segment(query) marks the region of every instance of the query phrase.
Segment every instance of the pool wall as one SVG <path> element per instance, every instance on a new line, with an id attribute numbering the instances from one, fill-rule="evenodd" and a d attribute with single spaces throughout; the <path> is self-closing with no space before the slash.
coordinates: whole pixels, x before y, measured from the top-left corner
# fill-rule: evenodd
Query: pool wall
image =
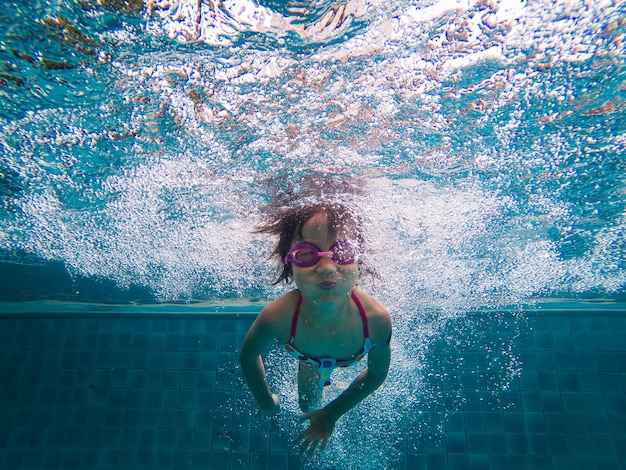
<path id="1" fill-rule="evenodd" d="M 0 468 L 11 469 L 268 469 L 297 469 L 311 466 L 292 446 L 293 430 L 284 430 L 271 419 L 256 416 L 248 393 L 242 386 L 236 354 L 255 312 L 212 314 L 145 313 L 124 315 L 102 311 L 94 313 L 7 313 L 0 315 Z M 626 469 L 626 316 L 621 308 L 535 310 L 526 312 L 528 327 L 514 343 L 523 370 L 499 396 L 500 406 L 486 400 L 494 391 L 481 388 L 480 379 L 462 391 L 463 400 L 457 409 L 442 417 L 443 427 L 438 437 L 406 428 L 387 463 L 400 470 L 439 469 L 580 469 L 589 470 Z M 372 449 L 362 449 L 362 464 L 329 463 L 327 468 L 373 468 L 368 452 L 381 452 L 372 441 Z M 457 351 L 464 357 L 463 368 L 469 373 L 481 359 L 480 349 Z M 449 354 L 434 347 L 428 354 Z M 430 360 L 444 368 L 447 361 Z"/>

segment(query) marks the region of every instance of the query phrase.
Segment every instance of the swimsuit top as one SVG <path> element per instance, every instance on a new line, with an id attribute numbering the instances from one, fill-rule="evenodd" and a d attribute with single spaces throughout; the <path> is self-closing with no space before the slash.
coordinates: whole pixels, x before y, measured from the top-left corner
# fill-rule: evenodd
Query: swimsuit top
<path id="1" fill-rule="evenodd" d="M 318 358 L 309 357 L 297 351 L 293 345 L 295 338 L 298 317 L 302 300 L 302 295 L 298 299 L 292 320 L 290 338 L 288 343 L 284 346 L 287 352 L 300 361 L 318 366 L 318 377 L 320 389 L 331 384 L 330 375 L 335 367 L 348 367 L 363 359 L 367 354 L 372 346 L 369 336 L 369 332 L 367 318 L 363 306 L 353 291 L 351 297 L 355 303 L 361 316 L 363 324 L 364 342 L 363 346 L 355 359 L 338 359 L 326 357 Z"/>

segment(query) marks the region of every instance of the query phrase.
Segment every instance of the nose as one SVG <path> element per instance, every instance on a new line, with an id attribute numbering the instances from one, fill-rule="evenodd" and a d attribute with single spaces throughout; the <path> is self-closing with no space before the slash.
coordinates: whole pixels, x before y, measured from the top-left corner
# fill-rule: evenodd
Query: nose
<path id="1" fill-rule="evenodd" d="M 316 271 L 320 274 L 324 275 L 331 274 L 335 273 L 337 270 L 335 262 L 328 256 L 321 256 L 319 261 L 316 266 Z"/>

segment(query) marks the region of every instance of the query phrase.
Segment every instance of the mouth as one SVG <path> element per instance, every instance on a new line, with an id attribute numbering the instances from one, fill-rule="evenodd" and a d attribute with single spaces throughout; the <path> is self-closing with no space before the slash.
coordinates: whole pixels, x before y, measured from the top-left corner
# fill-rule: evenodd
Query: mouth
<path id="1" fill-rule="evenodd" d="M 333 288 L 336 284 L 335 282 L 328 281 L 324 281 L 319 284 L 320 287 L 325 290 L 329 290 Z"/>

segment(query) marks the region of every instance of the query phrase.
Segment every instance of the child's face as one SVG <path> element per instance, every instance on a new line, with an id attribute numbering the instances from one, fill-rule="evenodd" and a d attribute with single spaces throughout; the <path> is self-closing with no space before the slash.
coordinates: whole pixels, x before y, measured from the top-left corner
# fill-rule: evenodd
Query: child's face
<path id="1" fill-rule="evenodd" d="M 321 301 L 331 301 L 336 298 L 338 299 L 350 293 L 356 285 L 358 278 L 358 262 L 345 265 L 338 264 L 329 257 L 321 256 L 319 262 L 309 267 L 299 267 L 293 264 L 293 281 L 301 292 L 303 297 Z M 338 240 L 350 240 L 356 238 L 341 230 L 335 235 L 331 235 L 328 224 L 328 218 L 325 214 L 321 213 L 314 216 L 303 225 L 302 232 L 302 239 L 296 239 L 292 241 L 292 247 L 303 242 L 310 243 L 318 247 L 322 251 L 329 251 L 330 247 Z"/>

